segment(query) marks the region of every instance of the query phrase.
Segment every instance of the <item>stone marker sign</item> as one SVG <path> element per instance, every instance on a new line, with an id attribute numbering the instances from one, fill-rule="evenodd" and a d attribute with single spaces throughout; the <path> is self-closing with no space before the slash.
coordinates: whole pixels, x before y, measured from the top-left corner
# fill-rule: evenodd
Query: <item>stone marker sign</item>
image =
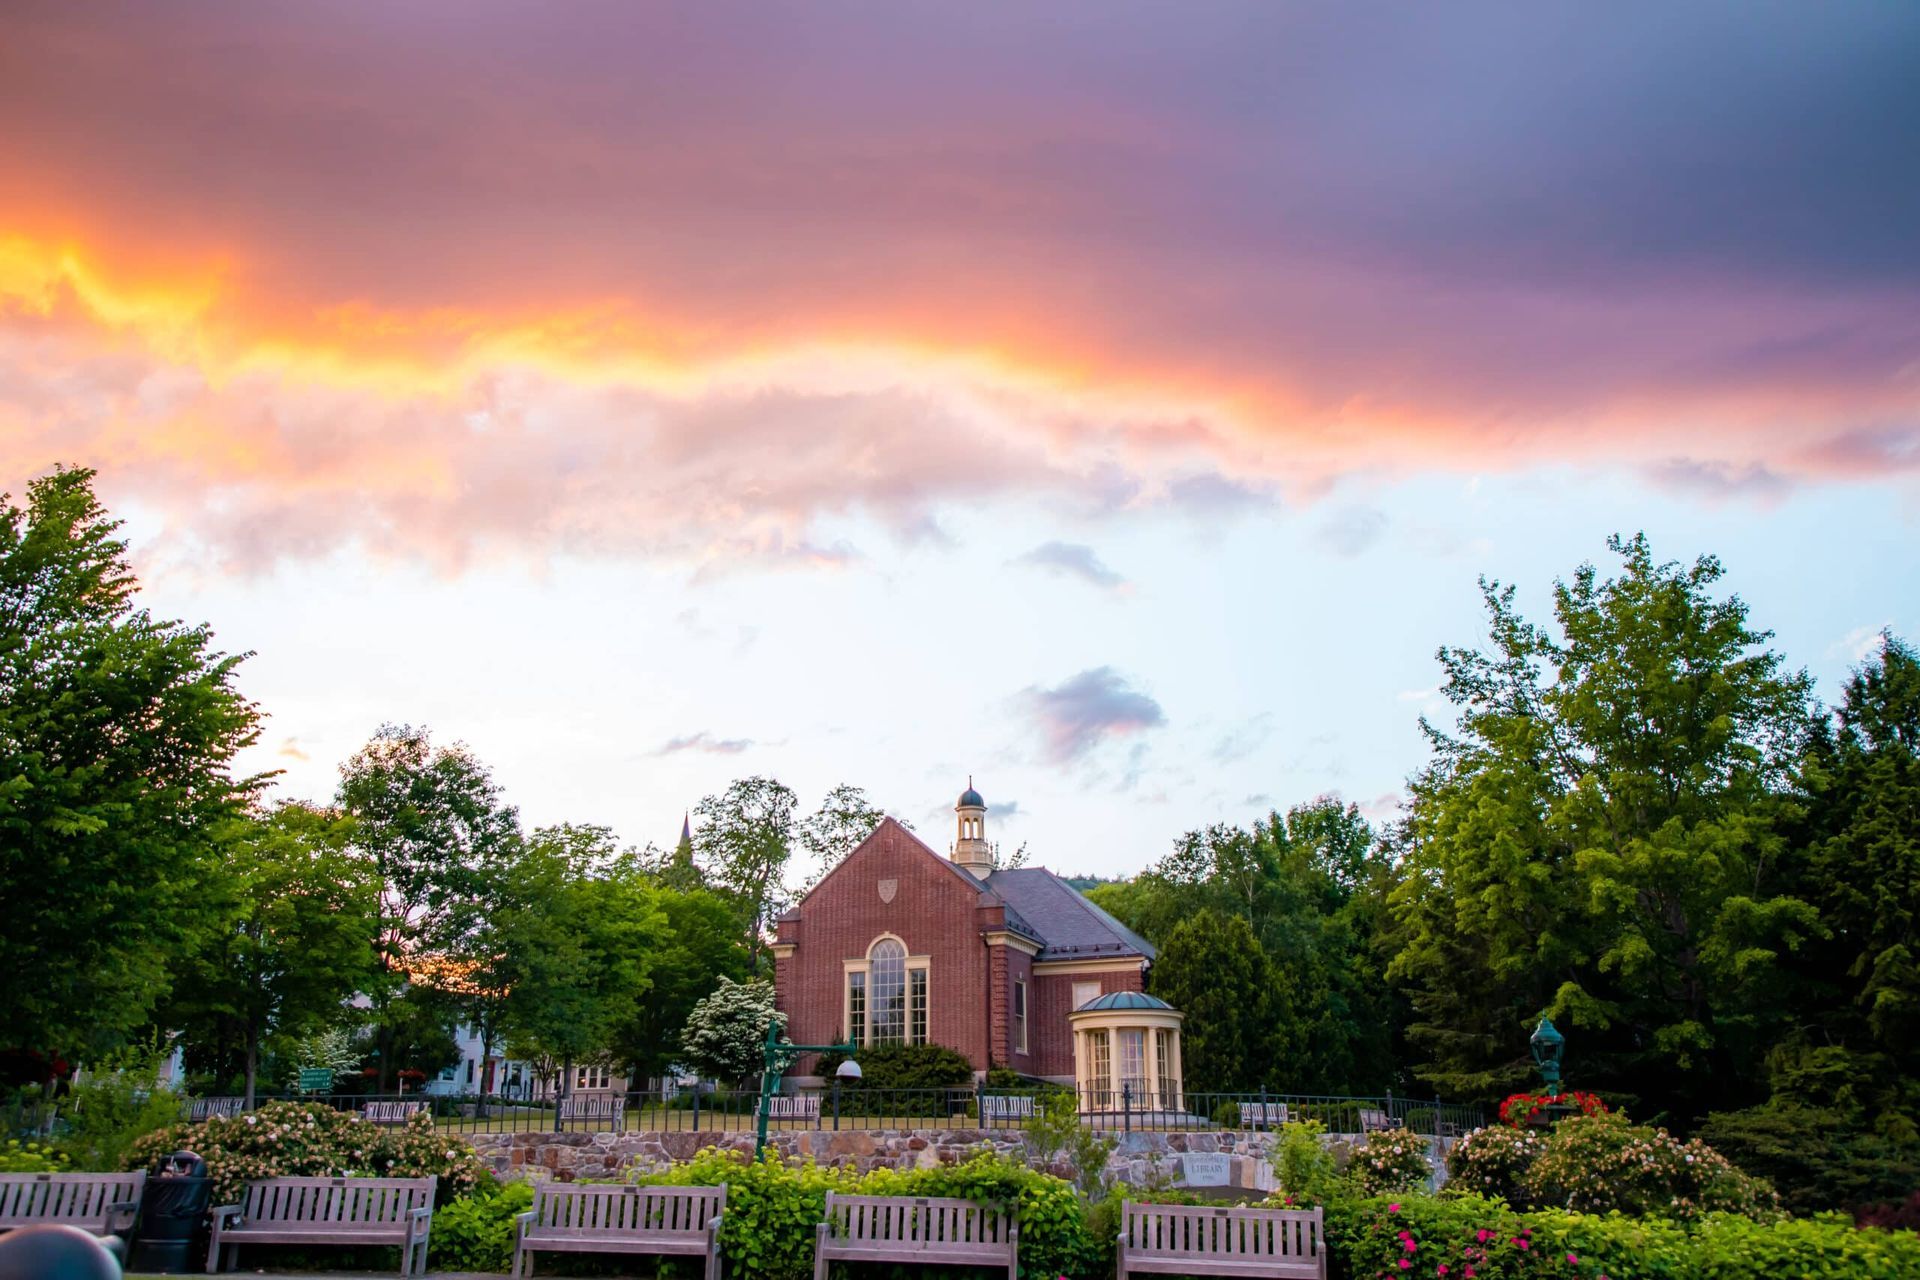
<path id="1" fill-rule="evenodd" d="M 1231 1157 L 1225 1154 L 1204 1154 L 1188 1153 L 1181 1156 L 1184 1185 L 1190 1186 L 1226 1186 L 1231 1184 Z"/>

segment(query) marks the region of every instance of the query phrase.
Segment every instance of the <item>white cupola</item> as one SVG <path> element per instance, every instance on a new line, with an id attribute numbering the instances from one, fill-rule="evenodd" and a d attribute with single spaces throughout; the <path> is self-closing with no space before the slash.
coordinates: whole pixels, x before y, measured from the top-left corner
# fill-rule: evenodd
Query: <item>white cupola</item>
<path id="1" fill-rule="evenodd" d="M 953 862 L 982 880 L 994 870 L 994 852 L 985 835 L 986 802 L 974 788 L 970 777 L 967 789 L 962 792 L 956 804 L 956 838 L 951 854 Z"/>

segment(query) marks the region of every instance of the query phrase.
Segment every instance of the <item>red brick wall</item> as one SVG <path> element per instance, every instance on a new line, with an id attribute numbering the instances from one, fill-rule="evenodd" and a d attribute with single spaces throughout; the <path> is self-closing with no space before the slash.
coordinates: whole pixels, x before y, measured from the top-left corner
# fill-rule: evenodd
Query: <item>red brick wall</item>
<path id="1" fill-rule="evenodd" d="M 997 949 L 1006 952 L 1005 1006 L 1007 1011 L 1005 1034 L 997 1061 L 1025 1074 L 1039 1074 L 1036 1066 L 1042 1046 L 1043 1029 L 1035 1008 L 1036 988 L 1032 973 L 1032 958 L 1022 951 L 1005 947 Z M 1026 982 L 1028 1042 L 1026 1053 L 1015 1052 L 1014 1044 L 1012 983 L 1016 980 Z"/>
<path id="2" fill-rule="evenodd" d="M 1077 982 L 1099 981 L 1102 993 L 1143 990 L 1143 972 L 1137 968 L 1125 971 L 1093 973 L 1049 972 L 1036 976 L 1030 991 L 1030 1046 L 1033 1050 L 1033 1066 L 1023 1069 L 1034 1075 L 1049 1077 L 1071 1077 L 1074 1073 L 1071 1029 L 1068 1019 L 1071 1009 L 1072 987 Z"/>
<path id="3" fill-rule="evenodd" d="M 882 932 L 900 937 L 911 956 L 929 956 L 929 1042 L 950 1046 L 967 1056 L 977 1070 L 985 1070 L 989 1055 L 989 996 L 984 931 L 1004 925 L 1004 908 L 981 906 L 978 886 L 890 819 L 815 888 L 797 909 L 797 919 L 782 920 L 778 939 L 795 944 L 794 953 L 776 964 L 777 1005 L 789 1015 L 788 1035 L 797 1043 L 828 1044 L 843 1038 L 843 960 L 861 958 Z M 883 904 L 877 887 L 883 878 L 898 881 L 893 901 Z M 793 1074 L 811 1074 L 811 1063 L 801 1062 Z"/>

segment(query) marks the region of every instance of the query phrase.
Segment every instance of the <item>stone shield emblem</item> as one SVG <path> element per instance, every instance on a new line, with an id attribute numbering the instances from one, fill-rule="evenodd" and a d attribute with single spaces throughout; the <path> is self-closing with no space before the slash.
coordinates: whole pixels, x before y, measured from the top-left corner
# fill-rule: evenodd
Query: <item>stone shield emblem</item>
<path id="1" fill-rule="evenodd" d="M 890 904 L 894 899 L 897 893 L 898 883 L 896 879 L 883 879 L 878 881 L 878 893 L 883 904 Z"/>

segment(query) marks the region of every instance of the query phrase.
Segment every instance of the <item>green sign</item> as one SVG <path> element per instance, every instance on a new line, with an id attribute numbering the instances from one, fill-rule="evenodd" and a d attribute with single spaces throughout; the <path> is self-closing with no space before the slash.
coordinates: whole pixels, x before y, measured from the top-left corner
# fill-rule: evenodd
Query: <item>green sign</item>
<path id="1" fill-rule="evenodd" d="M 312 1069 L 300 1069 L 298 1077 L 298 1087 L 301 1092 L 312 1093 L 328 1092 L 331 1088 L 333 1081 L 333 1070 L 324 1068 L 314 1068 Z"/>

